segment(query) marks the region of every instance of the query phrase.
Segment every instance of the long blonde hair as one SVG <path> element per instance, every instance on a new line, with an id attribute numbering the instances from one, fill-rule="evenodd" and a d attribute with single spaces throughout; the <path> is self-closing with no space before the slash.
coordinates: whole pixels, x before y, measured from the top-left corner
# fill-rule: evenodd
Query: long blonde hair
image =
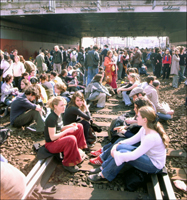
<path id="1" fill-rule="evenodd" d="M 54 105 L 58 105 L 60 101 L 63 101 L 65 105 L 66 104 L 68 103 L 66 101 L 63 97 L 59 96 L 55 96 L 57 97 L 53 97 L 49 99 L 47 103 L 47 107 L 52 108 L 50 109 L 54 110 Z"/>
<path id="2" fill-rule="evenodd" d="M 166 133 L 163 127 L 160 123 L 159 121 L 158 123 L 158 117 L 155 112 L 154 109 L 149 106 L 145 106 L 141 107 L 138 111 L 139 111 L 142 118 L 146 118 L 147 120 L 147 127 L 158 132 L 161 137 L 164 144 L 166 148 L 168 147 L 169 143 L 169 138 Z"/>

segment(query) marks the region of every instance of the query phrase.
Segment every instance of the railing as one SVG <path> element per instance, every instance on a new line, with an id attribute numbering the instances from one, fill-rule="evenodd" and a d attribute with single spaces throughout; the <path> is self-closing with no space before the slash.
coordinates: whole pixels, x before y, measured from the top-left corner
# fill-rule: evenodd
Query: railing
<path id="1" fill-rule="evenodd" d="M 56 1 L 56 6 L 59 7 L 64 5 L 71 6 L 79 7 L 82 6 L 96 6 L 98 2 L 99 2 L 101 6 L 122 6 L 120 5 L 126 6 L 130 5 L 132 6 L 136 6 L 151 5 L 155 4 L 158 6 L 164 6 L 168 5 L 173 6 L 179 6 L 186 5 L 186 1 L 184 0 L 167 0 L 163 1 L 157 0 L 135 0 L 119 1 L 105 0 L 91 0 L 85 1 L 87 0 L 82 1 L 76 0 L 54 0 L 55 3 Z M 37 3 L 44 4 L 49 3 L 50 0 L 1 0 L 1 3 Z"/>

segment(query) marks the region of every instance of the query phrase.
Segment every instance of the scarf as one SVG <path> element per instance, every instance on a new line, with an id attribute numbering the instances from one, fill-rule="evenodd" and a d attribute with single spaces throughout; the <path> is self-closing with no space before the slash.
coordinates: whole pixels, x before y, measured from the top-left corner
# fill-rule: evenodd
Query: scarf
<path id="1" fill-rule="evenodd" d="M 165 60 L 166 56 L 167 57 L 167 61 L 169 61 L 169 55 L 167 54 L 165 55 L 163 60 Z"/>

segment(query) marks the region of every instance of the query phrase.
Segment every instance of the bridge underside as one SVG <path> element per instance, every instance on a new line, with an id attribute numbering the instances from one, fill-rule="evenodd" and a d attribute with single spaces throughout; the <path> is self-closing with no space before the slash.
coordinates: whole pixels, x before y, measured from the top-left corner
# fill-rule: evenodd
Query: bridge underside
<path id="1" fill-rule="evenodd" d="M 169 36 L 173 34 L 178 35 L 173 33 L 180 33 L 180 41 L 186 41 L 186 13 L 182 12 L 167 12 L 163 13 L 98 13 L 70 14 L 63 14 L 27 15 L 20 17 L 19 15 L 9 16 L 2 16 L 3 20 L 27 26 L 38 29 L 41 29 L 47 31 L 52 31 L 57 33 L 75 37 L 79 38 L 86 37 L 102 37 L 119 36 L 123 37 L 130 36 Z"/>

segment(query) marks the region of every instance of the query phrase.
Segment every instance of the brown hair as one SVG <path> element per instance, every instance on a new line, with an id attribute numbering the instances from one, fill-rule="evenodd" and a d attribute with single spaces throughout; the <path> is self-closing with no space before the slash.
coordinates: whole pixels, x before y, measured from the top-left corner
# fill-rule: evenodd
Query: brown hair
<path id="1" fill-rule="evenodd" d="M 150 100 L 149 99 L 142 96 L 143 97 L 139 97 L 134 101 L 134 105 L 135 103 L 138 109 L 139 109 L 144 106 L 148 106 L 153 107 L 153 106 Z"/>
<path id="2" fill-rule="evenodd" d="M 52 97 L 52 98 L 48 100 L 47 105 L 47 107 L 50 107 L 53 111 L 54 109 L 54 105 L 58 105 L 60 101 L 63 101 L 65 105 L 66 104 L 67 104 L 66 100 L 62 97 L 60 96 L 56 96 L 58 97 Z"/>
<path id="3" fill-rule="evenodd" d="M 9 74 L 4 78 L 6 79 L 4 79 L 6 83 L 10 81 L 13 76 Z"/>
<path id="4" fill-rule="evenodd" d="M 25 88 L 22 90 L 25 91 L 26 89 L 30 84 L 30 82 L 26 79 L 22 79 L 21 82 L 23 82 L 25 84 Z"/>
<path id="5" fill-rule="evenodd" d="M 65 92 L 67 88 L 67 87 L 63 82 L 61 83 L 57 83 L 55 84 L 56 88 L 60 90 L 61 92 Z"/>
<path id="6" fill-rule="evenodd" d="M 73 95 L 70 102 L 69 103 L 68 108 L 72 106 L 73 106 L 77 107 L 77 104 L 76 106 L 75 101 L 77 97 L 84 101 L 84 96 L 82 92 L 78 91 L 76 91 Z M 80 109 L 82 111 L 84 111 L 84 105 L 82 105 Z"/>
<path id="7" fill-rule="evenodd" d="M 93 79 L 95 82 L 101 82 L 99 81 L 103 78 L 102 74 L 96 74 Z"/>
<path id="8" fill-rule="evenodd" d="M 147 120 L 147 127 L 158 132 L 161 137 L 164 144 L 166 148 L 168 147 L 169 143 L 169 138 L 166 133 L 163 127 L 160 123 L 159 121 L 158 123 L 158 117 L 155 112 L 154 109 L 149 106 L 144 106 L 139 109 L 139 112 L 142 118 L 146 118 Z"/>
<path id="9" fill-rule="evenodd" d="M 113 53 L 110 49 L 108 52 L 107 50 L 107 55 L 108 57 L 110 53 L 114 54 Z"/>

